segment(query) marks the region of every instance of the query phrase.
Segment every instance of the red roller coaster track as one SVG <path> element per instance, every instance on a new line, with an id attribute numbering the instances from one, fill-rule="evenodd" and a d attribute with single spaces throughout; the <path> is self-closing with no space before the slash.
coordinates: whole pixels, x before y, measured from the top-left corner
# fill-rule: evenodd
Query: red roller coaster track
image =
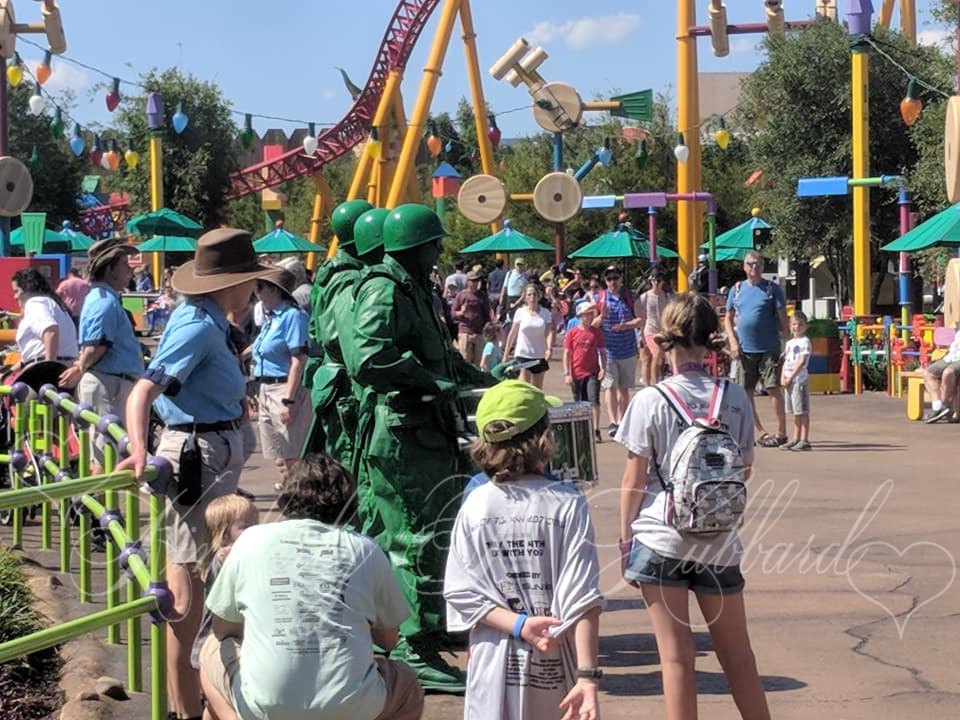
<path id="1" fill-rule="evenodd" d="M 326 164 L 343 155 L 368 138 L 372 121 L 390 71 L 404 68 L 423 29 L 440 0 L 401 0 L 397 6 L 381 42 L 380 48 L 367 82 L 351 108 L 340 122 L 322 132 L 318 138 L 318 148 L 314 155 L 308 156 L 300 148 L 290 151 L 273 159 L 245 168 L 232 176 L 228 200 L 237 199 L 318 171 Z"/>

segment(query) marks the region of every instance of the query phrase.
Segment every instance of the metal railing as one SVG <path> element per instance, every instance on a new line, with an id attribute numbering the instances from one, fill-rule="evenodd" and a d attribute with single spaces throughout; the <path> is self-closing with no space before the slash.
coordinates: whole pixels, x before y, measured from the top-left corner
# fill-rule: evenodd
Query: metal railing
<path id="1" fill-rule="evenodd" d="M 0 664 L 105 628 L 108 643 L 121 644 L 121 625 L 126 625 L 127 685 L 132 692 L 143 692 L 142 616 L 150 615 L 150 679 L 152 720 L 163 720 L 166 716 L 166 642 L 164 624 L 173 610 L 173 599 L 165 580 L 164 492 L 172 476 L 170 464 L 161 458 L 150 458 L 142 480 L 149 491 L 149 554 L 144 553 L 141 539 L 139 486 L 131 471 L 114 472 L 118 459 L 127 454 L 129 440 L 116 415 L 99 416 L 90 408 L 48 384 L 35 393 L 23 383 L 0 385 L 0 400 L 6 400 L 12 412 L 12 444 L 0 461 L 8 464 L 11 489 L 0 492 L 0 511 L 12 510 L 12 539 L 14 547 L 23 547 L 23 509 L 40 506 L 40 549 L 53 550 L 54 516 L 58 520 L 59 568 L 62 573 L 77 571 L 80 603 L 92 603 L 92 522 L 96 521 L 106 536 L 105 581 L 105 609 L 0 644 Z M 102 473 L 92 475 L 91 438 L 96 433 L 104 438 Z M 74 546 L 79 557 L 78 568 L 71 567 Z M 76 545 L 73 536 L 73 517 L 78 519 Z"/>

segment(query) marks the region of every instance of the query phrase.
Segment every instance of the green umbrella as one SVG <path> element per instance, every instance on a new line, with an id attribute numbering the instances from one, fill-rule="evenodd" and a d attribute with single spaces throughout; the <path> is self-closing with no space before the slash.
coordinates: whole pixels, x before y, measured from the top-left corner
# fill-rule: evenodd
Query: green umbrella
<path id="1" fill-rule="evenodd" d="M 500 252 L 504 253 L 519 252 L 554 252 L 553 246 L 533 238 L 513 228 L 508 220 L 504 220 L 504 228 L 500 231 L 476 242 L 461 250 L 460 253 Z"/>
<path id="2" fill-rule="evenodd" d="M 167 208 L 162 208 L 158 210 L 139 215 L 127 221 L 126 228 L 128 232 L 144 236 L 159 235 L 198 237 L 202 234 L 203 230 L 202 226 L 194 220 Z"/>
<path id="3" fill-rule="evenodd" d="M 324 249 L 320 246 L 313 243 L 304 238 L 293 233 L 278 225 L 274 230 L 256 240 L 253 245 L 255 250 L 258 254 L 277 254 L 319 252 Z"/>
<path id="4" fill-rule="evenodd" d="M 735 248 L 747 251 L 754 249 L 754 230 L 761 229 L 771 229 L 771 225 L 759 217 L 755 216 L 734 228 L 723 233 L 715 238 L 716 248 Z M 705 243 L 700 247 L 703 252 L 709 253 L 709 243 Z M 717 260 L 721 260 L 719 251 Z"/>
<path id="5" fill-rule="evenodd" d="M 43 240 L 44 246 L 48 243 L 69 243 L 69 240 L 56 231 L 45 227 Z M 10 245 L 24 245 L 23 229 L 19 228 L 10 233 Z"/>
<path id="6" fill-rule="evenodd" d="M 138 252 L 194 252 L 196 248 L 196 240 L 190 237 L 171 235 L 157 235 L 150 239 L 137 245 Z"/>
<path id="7" fill-rule="evenodd" d="M 879 249 L 886 251 L 892 251 L 912 252 L 940 245 L 960 245 L 960 202 L 935 215 L 906 233 L 897 239 Z"/>
<path id="8" fill-rule="evenodd" d="M 649 237 L 621 223 L 614 231 L 605 233 L 578 250 L 570 254 L 570 259 L 634 258 L 649 258 Z M 657 259 L 678 257 L 677 252 L 657 244 Z"/>
<path id="9" fill-rule="evenodd" d="M 66 240 L 70 244 L 71 252 L 77 253 L 81 252 L 85 252 L 95 243 L 94 239 L 73 229 L 69 221 L 64 221 L 61 229 L 59 235 Z"/>

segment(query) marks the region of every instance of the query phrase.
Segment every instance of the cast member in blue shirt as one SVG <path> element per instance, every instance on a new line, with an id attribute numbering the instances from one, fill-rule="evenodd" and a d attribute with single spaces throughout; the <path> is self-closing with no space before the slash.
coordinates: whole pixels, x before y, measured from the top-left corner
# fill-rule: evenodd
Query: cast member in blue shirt
<path id="1" fill-rule="evenodd" d="M 164 424 L 156 454 L 171 462 L 179 480 L 167 493 L 167 580 L 175 600 L 174 617 L 167 625 L 167 672 L 170 710 L 179 718 L 199 718 L 203 710 L 198 673 L 190 665 L 190 653 L 202 619 L 203 584 L 197 568 L 202 554 L 210 544 L 204 517 L 206 507 L 214 498 L 235 492 L 244 460 L 241 424 L 245 411 L 246 379 L 239 360 L 228 342 L 229 330 L 228 315 L 246 316 L 257 279 L 269 273 L 271 268 L 259 264 L 248 232 L 231 228 L 219 228 L 206 233 L 198 241 L 195 258 L 178 268 L 171 280 L 172 287 L 186 299 L 172 314 L 149 369 L 131 390 L 127 406 L 130 455 L 117 469 L 132 469 L 139 478 L 146 462 L 149 413 L 151 403 Z"/>

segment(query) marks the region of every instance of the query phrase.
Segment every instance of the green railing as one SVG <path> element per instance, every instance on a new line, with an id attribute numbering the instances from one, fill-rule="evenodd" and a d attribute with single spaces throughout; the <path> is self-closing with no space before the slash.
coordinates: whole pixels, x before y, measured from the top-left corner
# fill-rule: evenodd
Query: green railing
<path id="1" fill-rule="evenodd" d="M 142 480 L 149 491 L 149 555 L 142 552 L 139 487 L 130 471 L 114 472 L 119 457 L 126 455 L 129 439 L 116 416 L 98 416 L 91 408 L 48 385 L 35 394 L 22 382 L 9 386 L 0 384 L 0 400 L 7 400 L 13 408 L 13 442 L 7 453 L 0 455 L 0 463 L 8 464 L 12 489 L 0 492 L 0 511 L 13 511 L 12 538 L 14 547 L 23 547 L 23 509 L 40 506 L 40 548 L 52 551 L 54 516 L 58 519 L 59 563 L 61 572 L 71 573 L 72 548 L 77 547 L 79 601 L 92 603 L 91 520 L 98 522 L 106 536 L 105 582 L 105 609 L 0 644 L 0 664 L 105 628 L 108 643 L 121 643 L 121 625 L 126 627 L 128 686 L 134 693 L 143 691 L 141 617 L 150 614 L 151 720 L 163 720 L 166 716 L 166 645 L 164 623 L 172 611 L 174 601 L 165 581 L 164 491 L 171 478 L 170 465 L 159 458 L 151 458 Z M 91 475 L 90 441 L 94 433 L 104 436 L 103 473 Z M 73 516 L 78 518 L 78 542 L 73 546 Z M 26 485 L 23 477 L 32 470 L 33 484 Z M 120 507 L 121 494 L 124 500 L 123 512 Z"/>

